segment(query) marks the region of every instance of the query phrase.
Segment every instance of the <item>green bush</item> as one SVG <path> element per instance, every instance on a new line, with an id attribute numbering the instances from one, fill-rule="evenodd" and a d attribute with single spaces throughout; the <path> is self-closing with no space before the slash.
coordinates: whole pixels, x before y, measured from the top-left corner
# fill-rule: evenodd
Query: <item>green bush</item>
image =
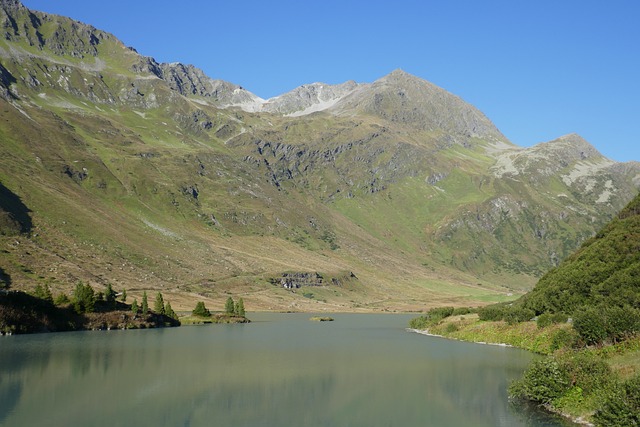
<path id="1" fill-rule="evenodd" d="M 499 304 L 495 304 L 479 308 L 478 313 L 479 319 L 483 321 L 499 321 L 504 319 L 505 309 L 504 305 Z"/>
<path id="2" fill-rule="evenodd" d="M 535 360 L 528 368 L 521 379 L 514 382 L 510 385 L 509 390 L 510 395 L 515 398 L 528 400 L 543 403 L 549 403 L 553 400 L 561 396 L 571 388 L 571 380 L 568 373 L 555 358 L 551 357 Z"/>
<path id="3" fill-rule="evenodd" d="M 597 426 L 615 427 L 632 426 L 640 426 L 640 374 L 622 384 L 612 387 L 601 406 L 596 412 L 593 418 Z"/>
<path id="4" fill-rule="evenodd" d="M 428 316 L 423 315 L 415 318 L 411 319 L 409 323 L 409 327 L 412 329 L 419 330 L 427 329 L 430 325 Z"/>
<path id="5" fill-rule="evenodd" d="M 574 319 L 573 326 L 586 345 L 601 344 L 607 341 L 614 343 L 640 332 L 640 311 L 634 308 L 627 306 L 622 306 L 601 305 L 593 307 L 584 307 L 576 312 Z"/>
<path id="6" fill-rule="evenodd" d="M 562 313 L 555 313 L 551 315 L 551 319 L 552 323 L 557 324 L 563 323 L 567 323 L 568 319 L 568 317 L 566 314 Z"/>
<path id="7" fill-rule="evenodd" d="M 535 313 L 530 309 L 518 306 L 512 306 L 505 308 L 503 318 L 508 324 L 512 325 L 514 324 L 528 321 L 535 317 Z"/>
<path id="8" fill-rule="evenodd" d="M 563 329 L 558 329 L 551 339 L 551 344 L 550 349 L 553 351 L 561 349 L 568 349 L 576 347 L 577 343 L 579 339 L 577 332 L 572 328 L 561 328 Z"/>
<path id="9" fill-rule="evenodd" d="M 594 307 L 584 307 L 576 311 L 573 320 L 573 327 L 586 345 L 598 344 L 603 342 L 607 337 L 607 331 L 603 312 L 601 310 Z"/>
<path id="10" fill-rule="evenodd" d="M 543 313 L 537 317 L 536 323 L 539 329 L 540 328 L 544 328 L 549 326 L 553 323 L 552 319 L 552 315 L 548 313 Z"/>
<path id="11" fill-rule="evenodd" d="M 472 313 L 472 309 L 469 307 L 460 307 L 454 309 L 452 314 L 450 315 L 455 316 L 464 315 Z"/>

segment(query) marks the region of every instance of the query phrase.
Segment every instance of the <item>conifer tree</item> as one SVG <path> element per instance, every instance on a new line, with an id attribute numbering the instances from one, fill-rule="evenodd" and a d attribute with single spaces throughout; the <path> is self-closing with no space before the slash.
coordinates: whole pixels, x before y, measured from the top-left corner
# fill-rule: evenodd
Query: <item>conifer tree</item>
<path id="1" fill-rule="evenodd" d="M 121 294 L 121 301 L 124 303 L 126 303 L 127 295 L 126 289 L 123 289 L 122 293 Z"/>
<path id="2" fill-rule="evenodd" d="M 172 308 L 170 304 L 171 303 L 167 301 L 165 305 L 164 312 L 165 315 L 173 319 L 178 320 L 178 316 L 177 315 Z"/>
<path id="3" fill-rule="evenodd" d="M 146 316 L 147 315 L 149 310 L 148 303 L 148 299 L 146 291 L 143 292 L 142 305 L 142 315 Z"/>
<path id="4" fill-rule="evenodd" d="M 228 297 L 228 298 L 225 305 L 225 313 L 228 314 L 234 314 L 235 310 L 235 304 L 232 298 L 233 297 Z"/>
<path id="5" fill-rule="evenodd" d="M 116 293 L 113 289 L 111 284 L 109 283 L 105 292 L 105 300 L 109 307 L 111 308 L 115 308 L 116 302 Z"/>
<path id="6" fill-rule="evenodd" d="M 192 312 L 193 316 L 206 317 L 210 317 L 211 315 L 210 311 L 205 307 L 204 302 L 200 301 L 196 304 L 196 306 Z"/>
<path id="7" fill-rule="evenodd" d="M 239 299 L 236 304 L 235 309 L 235 313 L 236 315 L 241 317 L 245 317 L 245 310 L 244 303 L 242 298 L 239 298 Z"/>
<path id="8" fill-rule="evenodd" d="M 161 315 L 165 314 L 164 301 L 161 293 L 159 291 L 156 296 L 154 307 L 154 312 Z"/>
<path id="9" fill-rule="evenodd" d="M 134 300 L 131 306 L 131 309 L 134 315 L 134 316 L 138 314 L 139 310 L 139 308 L 138 303 L 136 298 L 134 298 Z"/>

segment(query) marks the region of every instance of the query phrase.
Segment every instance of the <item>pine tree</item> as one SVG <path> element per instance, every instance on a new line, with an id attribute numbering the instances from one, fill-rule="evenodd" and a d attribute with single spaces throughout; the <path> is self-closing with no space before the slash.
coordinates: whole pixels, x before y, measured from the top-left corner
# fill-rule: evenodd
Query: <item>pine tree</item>
<path id="1" fill-rule="evenodd" d="M 228 297 L 228 298 L 225 305 L 225 313 L 228 314 L 234 314 L 235 310 L 235 304 L 232 298 L 233 297 Z"/>
<path id="2" fill-rule="evenodd" d="M 138 315 L 139 309 L 138 303 L 136 298 L 134 298 L 134 300 L 131 306 L 131 310 L 136 317 L 137 313 Z"/>
<path id="3" fill-rule="evenodd" d="M 123 289 L 122 293 L 121 294 L 121 301 L 124 303 L 126 303 L 127 295 L 126 289 Z"/>
<path id="4" fill-rule="evenodd" d="M 90 285 L 83 285 L 82 283 L 78 283 L 74 291 L 73 298 L 73 303 L 75 311 L 80 314 L 83 313 L 93 312 L 95 308 L 96 296 L 93 289 Z"/>
<path id="5" fill-rule="evenodd" d="M 165 315 L 173 319 L 178 320 L 178 316 L 177 315 L 172 308 L 170 304 L 171 303 L 167 301 L 164 309 Z"/>
<path id="6" fill-rule="evenodd" d="M 105 292 L 105 300 L 109 307 L 111 308 L 115 308 L 116 302 L 116 293 L 113 289 L 111 284 L 109 283 Z"/>
<path id="7" fill-rule="evenodd" d="M 165 314 L 164 301 L 161 293 L 159 291 L 156 296 L 156 298 L 154 306 L 154 312 L 161 315 Z"/>
<path id="8" fill-rule="evenodd" d="M 193 316 L 206 317 L 210 317 L 211 315 L 210 311 L 206 308 L 204 302 L 200 301 L 196 304 L 196 306 L 192 312 Z"/>
<path id="9" fill-rule="evenodd" d="M 245 317 L 245 310 L 244 303 L 242 298 L 239 298 L 239 299 L 236 304 L 235 311 L 236 316 Z"/>
<path id="10" fill-rule="evenodd" d="M 146 316 L 147 315 L 149 310 L 148 303 L 148 299 L 146 291 L 143 292 L 142 305 L 142 315 Z"/>

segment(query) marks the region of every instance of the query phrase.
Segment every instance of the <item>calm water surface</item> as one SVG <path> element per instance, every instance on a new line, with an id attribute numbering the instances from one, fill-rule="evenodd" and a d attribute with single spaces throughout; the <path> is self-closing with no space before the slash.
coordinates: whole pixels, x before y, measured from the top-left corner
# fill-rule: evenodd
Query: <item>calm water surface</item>
<path id="1" fill-rule="evenodd" d="M 448 341 L 404 331 L 411 315 L 391 315 L 337 314 L 334 322 L 310 322 L 308 314 L 250 314 L 254 323 L 247 325 L 214 325 L 153 330 L 82 332 L 0 337 L 0 426 L 135 426 L 359 427 L 564 426 L 563 421 L 510 405 L 505 392 L 509 381 L 519 376 L 533 355 L 514 349 Z"/>

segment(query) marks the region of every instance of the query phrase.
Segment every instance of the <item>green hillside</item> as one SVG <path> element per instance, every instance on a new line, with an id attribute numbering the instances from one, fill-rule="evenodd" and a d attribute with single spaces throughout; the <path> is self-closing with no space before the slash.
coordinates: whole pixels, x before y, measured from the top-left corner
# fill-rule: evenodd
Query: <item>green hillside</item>
<path id="1" fill-rule="evenodd" d="M 603 305 L 640 308 L 640 196 L 636 196 L 616 217 L 592 238 L 583 243 L 579 249 L 556 268 L 544 275 L 532 291 L 522 298 L 522 306 L 534 310 L 536 314 L 549 313 L 564 313 L 572 315 L 588 307 Z"/>

